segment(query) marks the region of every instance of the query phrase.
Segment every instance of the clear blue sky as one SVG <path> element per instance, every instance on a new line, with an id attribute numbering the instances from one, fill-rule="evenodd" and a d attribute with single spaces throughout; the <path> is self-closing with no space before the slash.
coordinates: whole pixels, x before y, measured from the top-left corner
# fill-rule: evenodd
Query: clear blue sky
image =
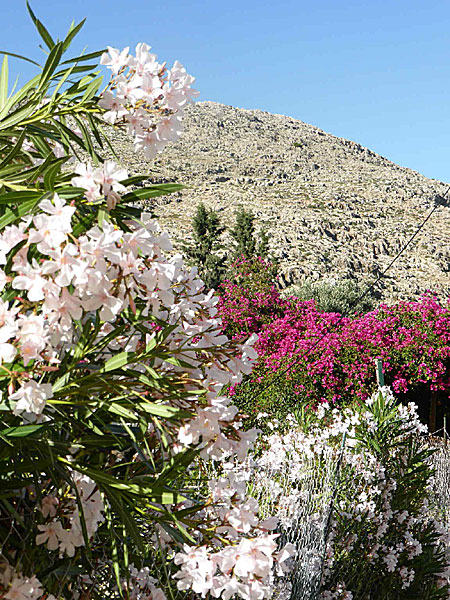
<path id="1" fill-rule="evenodd" d="M 400 164 L 417 170 L 430 177 L 450 182 L 450 2 L 446 0 L 239 0 L 75 0 L 31 0 L 33 10 L 55 36 L 62 37 L 71 21 L 87 17 L 87 23 L 78 38 L 91 51 L 110 45 L 121 48 L 142 41 L 149 43 L 161 61 L 179 59 L 196 78 L 201 100 L 211 100 L 245 108 L 254 108 L 289 115 L 319 127 L 330 133 L 356 141 Z M 14 51 L 34 58 L 39 57 L 38 38 L 22 0 L 0 0 L 2 24 L 1 49 Z M 23 73 L 22 82 L 32 74 L 27 66 L 15 61 L 12 71 Z"/>

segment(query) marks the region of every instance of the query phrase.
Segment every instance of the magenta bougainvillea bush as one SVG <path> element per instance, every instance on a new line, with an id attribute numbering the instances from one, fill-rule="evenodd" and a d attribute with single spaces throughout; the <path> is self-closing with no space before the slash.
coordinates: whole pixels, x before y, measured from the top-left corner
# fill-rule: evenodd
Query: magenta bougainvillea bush
<path id="1" fill-rule="evenodd" d="M 256 332 L 259 337 L 256 348 L 259 355 L 258 362 L 250 377 L 238 388 L 230 391 L 243 399 L 246 410 L 252 413 L 267 409 L 274 403 L 278 409 L 285 407 L 290 409 L 301 404 L 313 406 L 323 403 L 343 404 L 354 398 L 366 399 L 376 388 L 375 359 L 382 358 L 385 380 L 399 396 L 409 397 L 419 390 L 427 397 L 433 392 L 438 392 L 441 399 L 450 398 L 450 302 L 442 302 L 432 295 L 425 295 L 417 301 L 399 302 L 391 306 L 381 305 L 375 310 L 364 315 L 343 318 L 338 313 L 325 313 L 318 311 L 313 301 L 301 301 L 294 297 L 283 298 L 275 285 L 269 285 L 266 280 L 258 287 L 253 283 L 235 280 L 226 282 L 222 287 L 219 308 L 226 330 L 236 337 Z"/>
<path id="2" fill-rule="evenodd" d="M 276 284 L 277 276 L 277 270 L 275 265 L 260 257 L 248 259 L 243 256 L 233 262 L 229 270 L 227 279 L 220 285 L 218 309 L 226 332 L 228 336 L 238 338 L 259 332 L 265 325 L 269 325 L 273 320 L 284 316 L 287 310 L 291 308 L 293 299 L 283 299 Z"/>

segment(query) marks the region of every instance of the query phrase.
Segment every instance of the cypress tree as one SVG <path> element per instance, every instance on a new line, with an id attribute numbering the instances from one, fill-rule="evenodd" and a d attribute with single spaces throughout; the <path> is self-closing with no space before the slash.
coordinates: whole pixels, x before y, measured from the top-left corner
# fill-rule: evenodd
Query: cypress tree
<path id="1" fill-rule="evenodd" d="M 230 232 L 236 244 L 235 251 L 235 256 L 244 256 L 249 259 L 259 256 L 265 258 L 269 256 L 269 247 L 267 230 L 264 226 L 257 236 L 255 229 L 255 216 L 253 212 L 245 210 L 243 207 L 239 207 L 236 216 L 235 226 Z"/>
<path id="2" fill-rule="evenodd" d="M 236 243 L 235 254 L 238 256 L 245 256 L 245 258 L 249 259 L 256 256 L 257 244 L 257 240 L 255 234 L 254 222 L 255 218 L 253 212 L 245 210 L 243 207 L 239 207 L 238 211 L 237 211 L 235 224 L 230 233 Z"/>
<path id="3" fill-rule="evenodd" d="M 200 277 L 204 282 L 207 288 L 217 288 L 222 280 L 225 270 L 225 264 L 227 259 L 227 255 L 219 255 L 217 251 L 221 248 L 220 236 L 226 229 L 221 225 L 219 216 L 215 210 L 206 208 L 203 203 L 198 206 L 196 213 L 192 219 L 193 237 L 193 243 L 188 245 L 184 245 L 183 249 L 192 264 L 198 267 Z"/>

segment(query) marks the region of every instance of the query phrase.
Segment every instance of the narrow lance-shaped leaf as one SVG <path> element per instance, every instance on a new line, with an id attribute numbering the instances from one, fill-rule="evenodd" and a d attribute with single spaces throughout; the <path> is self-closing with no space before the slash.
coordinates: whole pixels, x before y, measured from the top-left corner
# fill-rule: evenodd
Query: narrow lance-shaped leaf
<path id="1" fill-rule="evenodd" d="M 63 43 L 60 42 L 54 45 L 48 57 L 43 69 L 39 86 L 38 87 L 38 91 L 42 90 L 46 87 L 49 80 L 56 69 L 60 61 L 62 54 Z"/>
<path id="2" fill-rule="evenodd" d="M 122 586 L 119 557 L 116 535 L 114 531 L 113 521 L 110 508 L 107 503 L 105 506 L 105 511 L 106 522 L 110 535 L 110 543 L 112 551 L 112 558 L 113 570 L 115 575 L 117 587 L 122 598 L 123 597 Z M 120 502 L 116 503 L 120 506 Z M 125 526 L 124 528 L 125 532 L 126 530 Z"/>
<path id="3" fill-rule="evenodd" d="M 42 67 L 37 62 L 22 55 L 8 51 L 0 50 L 0 54 L 8 55 L 9 56 L 20 59 L 35 65 L 35 66 Z"/>
<path id="4" fill-rule="evenodd" d="M 39 198 L 43 195 L 41 191 L 29 190 L 24 191 L 17 191 L 0 194 L 0 204 L 7 204 L 7 205 L 25 202 L 25 201 Z"/>
<path id="5" fill-rule="evenodd" d="M 6 103 L 8 95 L 8 84 L 9 80 L 8 65 L 8 58 L 6 54 L 3 59 L 2 68 L 0 74 L 0 110 L 2 110 Z"/>
<path id="6" fill-rule="evenodd" d="M 0 111 L 0 121 L 6 117 L 11 109 L 13 107 L 19 104 L 25 98 L 26 98 L 30 91 L 37 86 L 41 75 L 37 75 L 29 81 L 20 89 L 15 93 L 12 91 L 4 107 Z M 15 89 L 17 83 L 17 79 L 14 88 Z"/>
<path id="7" fill-rule="evenodd" d="M 106 49 L 87 54 L 81 55 L 75 58 L 69 59 L 62 62 L 61 61 L 61 65 L 72 64 L 70 63 L 86 61 L 97 58 L 101 56 L 105 51 L 106 53 Z"/>
<path id="8" fill-rule="evenodd" d="M 29 104 L 21 108 L 10 115 L 4 119 L 0 121 L 0 130 L 10 128 L 25 120 L 32 115 L 36 111 L 36 107 L 31 102 Z"/>
<path id="9" fill-rule="evenodd" d="M 86 20 L 86 18 L 84 18 L 78 25 L 74 26 L 74 22 L 72 22 L 67 35 L 64 41 L 63 42 L 63 52 L 65 52 L 69 47 L 71 43 L 75 36 L 76 36 L 83 26 Z"/>
<path id="10" fill-rule="evenodd" d="M 172 183 L 166 184 L 158 184 L 140 189 L 135 190 L 126 194 L 121 198 L 122 202 L 126 202 L 156 197 L 180 191 L 186 187 L 184 185 Z"/>
<path id="11" fill-rule="evenodd" d="M 80 104 L 92 99 L 97 93 L 101 85 L 103 80 L 103 76 L 100 76 L 93 80 L 88 86 L 80 102 Z M 94 75 L 98 75 L 98 73 L 94 73 Z"/>
<path id="12" fill-rule="evenodd" d="M 50 34 L 41 21 L 37 18 L 32 10 L 28 0 L 26 1 L 27 8 L 32 20 L 35 25 L 38 32 L 45 43 L 50 50 L 56 45 L 52 38 Z"/>
<path id="13" fill-rule="evenodd" d="M 100 371 L 101 373 L 105 373 L 109 371 L 120 369 L 125 366 L 132 362 L 132 358 L 136 358 L 135 357 L 134 353 L 128 352 L 121 352 L 110 359 L 105 363 L 103 367 Z"/>
<path id="14" fill-rule="evenodd" d="M 64 83 L 70 76 L 76 67 L 75 68 L 75 65 L 70 68 L 66 70 L 57 85 L 54 91 L 51 99 L 51 103 L 55 103 L 56 102 L 59 91 Z"/>
<path id="15" fill-rule="evenodd" d="M 11 150 L 0 164 L 0 178 L 1 176 L 1 169 L 2 169 L 12 162 L 16 155 L 20 152 L 26 133 L 26 129 L 23 129 L 22 132 Z"/>
<path id="16" fill-rule="evenodd" d="M 40 197 L 23 201 L 18 207 L 14 206 L 6 206 L 6 210 L 4 214 L 0 217 L 0 231 L 2 231 L 6 226 L 11 224 L 18 220 L 24 216 L 32 212 L 32 211 L 39 201 Z"/>
<path id="17" fill-rule="evenodd" d="M 7 428 L 1 431 L 0 430 L 0 435 L 7 437 L 14 437 L 19 438 L 28 436 L 40 430 L 46 426 L 42 424 L 34 424 L 32 425 L 25 425 L 14 427 Z"/>

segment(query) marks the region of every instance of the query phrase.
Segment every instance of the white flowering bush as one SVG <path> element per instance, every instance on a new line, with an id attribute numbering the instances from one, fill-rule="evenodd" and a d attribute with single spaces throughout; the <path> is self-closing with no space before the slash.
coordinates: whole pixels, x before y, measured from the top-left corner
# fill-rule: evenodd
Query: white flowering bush
<path id="1" fill-rule="evenodd" d="M 224 385 L 238 383 L 251 369 L 254 337 L 239 346 L 222 335 L 213 293 L 206 291 L 195 270 L 186 268 L 155 220 L 135 207 L 136 202 L 180 189 L 175 183 L 128 189 L 147 180 L 148 175 L 130 177 L 116 162 L 102 159 L 105 123 L 127 128 L 138 150 L 151 157 L 181 133 L 182 108 L 196 94 L 191 87 L 193 79 L 177 61 L 171 69 L 158 62 L 145 43 L 137 46 L 135 55 L 114 49 L 66 59 L 70 43 L 83 24 L 71 27 L 64 41 L 55 41 L 29 7 L 30 14 L 49 51 L 41 72 L 17 92 L 8 93 L 8 62 L 5 56 L 0 81 L 0 595 L 7 600 L 33 600 L 122 598 L 162 600 L 174 582 L 182 594 L 219 597 L 271 598 L 274 565 L 284 563 L 290 551 L 278 548 L 273 522 L 258 519 L 258 507 L 232 476 L 208 482 L 205 466 L 208 461 L 243 460 L 256 437 L 255 431 L 241 432 L 236 409 L 220 392 Z M 105 90 L 101 91 L 101 77 L 87 61 L 99 58 L 113 75 Z"/>
<path id="2" fill-rule="evenodd" d="M 291 426 L 289 432 L 273 433 L 266 441 L 267 450 L 253 464 L 254 479 L 263 487 L 270 487 L 272 513 L 278 514 L 285 537 L 296 545 L 295 561 L 297 566 L 292 570 L 291 586 L 298 585 L 298 572 L 302 574 L 302 590 L 309 590 L 305 573 L 314 584 L 311 598 L 315 598 L 314 585 L 322 600 L 428 599 L 449 598 L 449 538 L 447 525 L 438 519 L 441 507 L 435 505 L 432 456 L 435 450 L 428 448 L 421 435 L 426 429 L 419 421 L 415 405 L 399 406 L 388 388 L 384 388 L 365 403 L 359 403 L 344 409 L 333 409 L 324 404 L 302 428 Z M 311 471 L 323 482 L 322 490 L 310 484 Z M 308 514 L 295 505 L 299 497 L 311 506 Z M 272 475 L 269 481 L 264 478 L 269 467 Z"/>

